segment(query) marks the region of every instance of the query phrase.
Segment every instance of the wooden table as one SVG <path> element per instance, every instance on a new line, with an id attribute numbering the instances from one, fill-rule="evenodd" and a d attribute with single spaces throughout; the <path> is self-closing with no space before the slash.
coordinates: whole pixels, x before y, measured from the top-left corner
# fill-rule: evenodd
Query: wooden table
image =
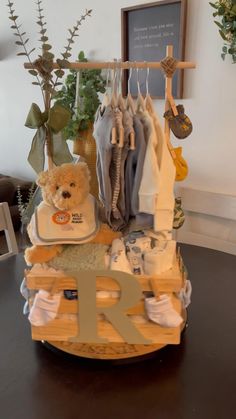
<path id="1" fill-rule="evenodd" d="M 0 263 L 0 419 L 88 419 L 93 418 L 100 419 L 168 419 L 232 419 L 236 417 L 236 306 L 235 302 L 236 288 L 236 257 L 207 249 L 182 245 L 182 255 L 188 268 L 193 287 L 193 302 L 189 309 L 189 324 L 180 346 L 169 346 L 158 352 L 154 358 L 133 364 L 113 365 L 62 356 L 54 353 L 42 345 L 31 341 L 28 320 L 22 315 L 23 300 L 19 293 L 19 286 L 22 279 L 24 263 L 21 255 Z"/>

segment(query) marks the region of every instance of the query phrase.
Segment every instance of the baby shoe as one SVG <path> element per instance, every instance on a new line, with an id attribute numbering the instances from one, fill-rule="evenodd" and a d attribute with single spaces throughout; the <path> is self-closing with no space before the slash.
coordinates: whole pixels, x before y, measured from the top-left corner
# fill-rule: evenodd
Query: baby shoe
<path id="1" fill-rule="evenodd" d="M 167 110 L 164 114 L 164 116 L 168 122 L 171 130 L 176 137 L 180 139 L 183 139 L 187 137 L 191 134 L 193 128 L 190 120 L 186 114 L 184 113 L 184 109 L 183 105 L 177 105 L 177 107 L 178 115 L 174 116 L 172 109 Z"/>
<path id="2" fill-rule="evenodd" d="M 180 197 L 176 198 L 175 199 L 174 216 L 173 224 L 173 228 L 175 229 L 179 229 L 184 224 L 185 220 L 185 216 L 184 212 L 182 208 L 182 202 Z"/>
<path id="3" fill-rule="evenodd" d="M 156 298 L 145 298 L 145 306 L 148 318 L 154 322 L 158 324 L 163 327 L 171 328 L 174 327 L 178 327 L 182 323 L 183 319 L 179 314 L 173 307 L 170 297 L 167 295 L 163 294 L 158 301 Z"/>

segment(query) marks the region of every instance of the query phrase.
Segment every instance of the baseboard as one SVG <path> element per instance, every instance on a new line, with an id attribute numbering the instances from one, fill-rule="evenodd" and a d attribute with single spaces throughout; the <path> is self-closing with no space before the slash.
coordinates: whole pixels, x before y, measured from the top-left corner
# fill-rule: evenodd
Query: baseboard
<path id="1" fill-rule="evenodd" d="M 213 249 L 236 255 L 236 196 L 232 196 L 187 188 L 180 188 L 179 193 L 182 199 L 182 204 L 185 214 L 186 219 L 183 227 L 176 232 L 175 237 L 178 242 L 183 243 L 196 245 Z"/>

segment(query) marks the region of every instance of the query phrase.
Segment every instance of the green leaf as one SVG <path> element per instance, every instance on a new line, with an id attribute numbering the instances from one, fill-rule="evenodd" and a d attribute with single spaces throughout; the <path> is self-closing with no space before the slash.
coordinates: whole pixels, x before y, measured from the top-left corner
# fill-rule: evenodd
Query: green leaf
<path id="1" fill-rule="evenodd" d="M 36 76 L 38 75 L 38 72 L 36 70 L 32 69 L 28 70 L 28 71 L 31 75 Z"/>
<path id="2" fill-rule="evenodd" d="M 72 55 L 70 53 L 66 52 L 64 53 L 62 53 L 62 55 L 65 59 L 70 57 Z"/>
<path id="3" fill-rule="evenodd" d="M 9 19 L 13 21 L 16 21 L 18 17 L 19 16 L 10 16 Z"/>
<path id="4" fill-rule="evenodd" d="M 80 51 L 80 54 L 79 52 L 78 57 L 79 61 L 83 61 L 85 58 L 85 56 L 84 51 Z"/>
<path id="5" fill-rule="evenodd" d="M 54 56 L 55 55 L 49 52 L 44 52 L 43 54 L 43 58 L 50 61 L 53 60 Z"/>
<path id="6" fill-rule="evenodd" d="M 218 9 L 218 6 L 215 6 L 217 5 L 211 2 L 208 3 L 213 7 L 213 8 Z"/>
<path id="7" fill-rule="evenodd" d="M 221 30 L 219 30 L 219 32 L 223 40 L 227 41 L 227 39 L 223 31 Z"/>
<path id="8" fill-rule="evenodd" d="M 69 63 L 70 62 L 64 59 L 62 60 L 58 59 L 56 60 L 57 64 L 61 67 L 59 68 L 67 68 Z"/>
<path id="9" fill-rule="evenodd" d="M 222 49 L 223 53 L 225 53 L 226 54 L 228 50 L 226 46 L 223 46 Z"/>
<path id="10" fill-rule="evenodd" d="M 48 37 L 44 36 L 43 35 L 40 39 L 40 41 L 44 42 L 48 41 Z"/>
<path id="11" fill-rule="evenodd" d="M 18 27 L 16 25 L 12 25 L 11 28 L 12 29 L 17 29 Z"/>
<path id="12" fill-rule="evenodd" d="M 65 73 L 63 70 L 59 69 L 54 72 L 56 76 L 60 78 L 63 77 L 63 76 Z"/>
<path id="13" fill-rule="evenodd" d="M 223 5 L 219 7 L 218 11 L 219 15 L 224 15 L 225 11 L 225 7 Z"/>
<path id="14" fill-rule="evenodd" d="M 38 82 L 32 82 L 33 85 L 37 85 L 40 86 L 40 83 Z"/>
<path id="15" fill-rule="evenodd" d="M 15 44 L 18 45 L 23 46 L 24 44 L 20 41 L 15 41 Z"/>
<path id="16" fill-rule="evenodd" d="M 225 27 L 217 21 L 214 21 L 215 24 L 221 29 L 223 29 Z"/>
<path id="17" fill-rule="evenodd" d="M 39 33 L 43 35 L 45 34 L 47 30 L 46 29 L 42 29 Z"/>
<path id="18" fill-rule="evenodd" d="M 30 55 L 33 51 L 35 51 L 36 48 L 34 48 L 30 50 L 28 54 Z"/>
<path id="19" fill-rule="evenodd" d="M 43 44 L 42 48 L 45 50 L 49 50 L 53 48 L 52 47 L 50 44 Z"/>
<path id="20" fill-rule="evenodd" d="M 227 55 L 222 53 L 221 56 L 222 59 L 225 60 L 225 56 Z"/>
<path id="21" fill-rule="evenodd" d="M 18 54 L 17 52 L 17 56 L 27 56 L 27 53 L 23 52 L 19 52 Z"/>

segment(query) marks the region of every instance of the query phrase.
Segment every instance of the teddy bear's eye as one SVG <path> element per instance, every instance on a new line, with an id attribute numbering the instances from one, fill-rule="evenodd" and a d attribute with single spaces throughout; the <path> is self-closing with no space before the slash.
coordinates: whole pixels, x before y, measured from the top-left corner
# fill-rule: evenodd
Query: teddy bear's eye
<path id="1" fill-rule="evenodd" d="M 75 187 L 75 183 L 73 181 L 71 184 L 70 182 L 70 187 Z"/>
<path id="2" fill-rule="evenodd" d="M 60 189 L 59 188 L 58 184 L 56 187 L 56 190 Z"/>

